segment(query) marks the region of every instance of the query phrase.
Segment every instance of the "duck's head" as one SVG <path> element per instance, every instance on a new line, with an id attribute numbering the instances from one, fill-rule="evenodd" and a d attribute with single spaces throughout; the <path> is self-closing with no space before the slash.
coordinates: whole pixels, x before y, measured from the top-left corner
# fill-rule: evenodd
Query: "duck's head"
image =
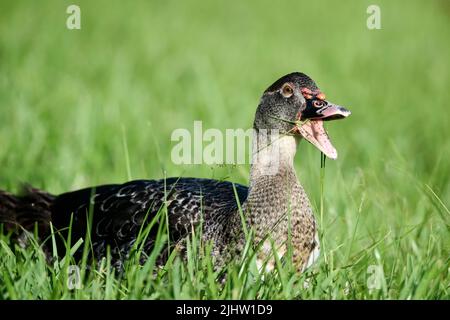
<path id="1" fill-rule="evenodd" d="M 269 130 L 276 130 L 281 135 L 296 135 L 304 138 L 316 147 L 328 157 L 332 159 L 337 159 L 337 151 L 333 146 L 324 128 L 323 121 L 335 120 L 348 117 L 352 112 L 327 100 L 324 94 L 310 77 L 300 72 L 295 72 L 282 77 L 275 82 L 264 92 L 256 112 L 254 126 L 256 130 L 264 129 Z"/>

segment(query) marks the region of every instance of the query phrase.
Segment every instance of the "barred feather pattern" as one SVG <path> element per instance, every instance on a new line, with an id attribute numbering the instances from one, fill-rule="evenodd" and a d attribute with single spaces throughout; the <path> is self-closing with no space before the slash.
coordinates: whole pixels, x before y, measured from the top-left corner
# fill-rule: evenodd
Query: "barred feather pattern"
<path id="1" fill-rule="evenodd" d="M 266 270 L 274 270 L 275 264 L 274 251 L 278 258 L 284 257 L 290 245 L 292 249 L 292 260 L 299 272 L 304 271 L 311 253 L 319 248 L 316 223 L 309 200 L 298 180 L 293 169 L 291 170 L 283 170 L 277 175 L 260 176 L 255 182 L 243 208 L 247 213 L 247 224 L 253 227 L 255 232 L 255 243 L 263 243 L 258 253 L 258 265 L 266 264 Z"/>
<path id="2" fill-rule="evenodd" d="M 144 227 L 153 219 L 160 210 L 167 210 L 171 247 L 183 250 L 185 238 L 201 223 L 203 240 L 212 242 L 216 266 L 222 266 L 244 249 L 245 241 L 241 218 L 238 208 L 241 207 L 246 219 L 246 225 L 254 229 L 256 243 L 265 242 L 258 256 L 258 264 L 267 263 L 266 268 L 270 270 L 274 268 L 274 260 L 265 261 L 267 257 L 272 255 L 274 245 L 280 258 L 286 253 L 289 234 L 293 248 L 293 261 L 301 272 L 317 258 L 319 246 L 315 221 L 309 201 L 292 168 L 275 175 L 262 175 L 254 181 L 250 190 L 245 186 L 226 181 L 192 178 L 173 178 L 158 180 L 138 180 L 116 185 L 104 185 L 93 188 L 88 188 L 55 196 L 39 190 L 27 187 L 21 196 L 15 196 L 4 191 L 0 191 L 0 220 L 10 229 L 18 227 L 31 231 L 36 222 L 42 240 L 48 241 L 43 248 L 50 248 L 50 221 L 58 234 L 55 238 L 59 254 L 64 256 L 66 248 L 63 239 L 67 239 L 70 225 L 72 244 L 81 238 L 86 239 L 87 226 L 91 225 L 90 235 L 94 258 L 99 260 L 106 256 L 109 246 L 113 265 L 119 270 L 122 270 L 140 231 Z M 143 253 L 140 263 L 144 262 L 153 249 L 158 229 L 158 222 L 151 229 L 143 245 Z M 158 259 L 157 264 L 161 265 L 165 263 L 168 252 L 166 248 Z M 81 259 L 81 249 L 75 253 L 75 259 Z M 88 222 L 91 214 L 92 222 Z"/>
<path id="3" fill-rule="evenodd" d="M 266 268 L 270 270 L 274 268 L 274 258 L 267 261 L 267 257 L 272 256 L 274 246 L 280 258 L 286 253 L 290 234 L 293 250 L 293 261 L 300 272 L 317 260 L 319 246 L 315 221 L 307 195 L 296 178 L 294 169 L 289 167 L 275 175 L 260 175 L 253 182 L 250 190 L 245 186 L 226 181 L 192 178 L 173 178 L 158 180 L 137 180 L 122 184 L 97 186 L 55 196 L 28 186 L 20 197 L 3 191 L 0 192 L 0 220 L 10 229 L 19 227 L 32 231 L 36 222 L 42 240 L 48 241 L 43 245 L 50 253 L 50 221 L 58 234 L 55 238 L 59 254 L 64 255 L 66 250 L 65 243 L 59 239 L 67 239 L 70 225 L 72 244 L 81 238 L 86 239 L 87 226 L 91 225 L 90 235 L 94 258 L 99 260 L 106 256 L 109 246 L 113 265 L 119 270 L 122 270 L 140 231 L 144 227 L 153 219 L 160 210 L 167 210 L 169 237 L 173 248 L 183 250 L 185 238 L 201 223 L 203 240 L 212 242 L 216 266 L 222 266 L 244 249 L 245 242 L 238 202 L 245 216 L 247 226 L 252 227 L 255 232 L 255 243 L 264 242 L 257 258 L 260 265 L 266 262 Z M 151 229 L 143 245 L 143 253 L 140 263 L 144 262 L 153 249 L 159 225 L 157 223 Z M 163 265 L 167 258 L 168 248 L 158 258 L 157 264 Z M 75 259 L 80 259 L 82 251 L 80 248 L 75 254 Z M 88 222 L 91 214 L 92 222 Z"/>
<path id="4" fill-rule="evenodd" d="M 228 241 L 226 234 L 231 215 L 237 214 L 238 206 L 238 198 L 241 205 L 245 201 L 248 191 L 247 187 L 229 182 L 206 179 L 186 178 L 169 178 L 164 180 L 141 180 L 133 181 L 120 185 L 108 185 L 85 189 L 60 195 L 55 200 L 52 207 L 52 222 L 63 238 L 67 238 L 67 228 L 71 223 L 72 237 L 73 241 L 86 236 L 86 227 L 89 223 L 89 212 L 93 212 L 91 238 L 95 258 L 100 259 L 106 255 L 107 246 L 111 246 L 111 256 L 116 266 L 120 268 L 134 244 L 139 231 L 149 223 L 159 210 L 167 210 L 170 241 L 174 246 L 178 244 L 196 227 L 202 222 L 203 236 L 204 240 L 211 240 L 217 245 L 214 249 L 218 256 Z M 143 247 L 144 254 L 150 252 L 153 246 L 158 228 L 158 224 L 152 227 Z M 159 261 L 163 264 L 165 256 L 161 256 Z M 63 242 L 58 249 L 65 250 Z"/>

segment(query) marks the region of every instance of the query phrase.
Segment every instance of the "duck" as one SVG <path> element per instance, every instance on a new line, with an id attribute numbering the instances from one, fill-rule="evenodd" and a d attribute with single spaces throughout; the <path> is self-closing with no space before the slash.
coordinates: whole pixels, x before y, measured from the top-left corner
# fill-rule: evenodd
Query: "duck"
<path id="1" fill-rule="evenodd" d="M 248 186 L 228 181 L 188 177 L 177 177 L 154 180 L 135 180 L 120 184 L 109 184 L 90 187 L 57 195 L 28 186 L 18 195 L 0 190 L 0 222 L 8 232 L 37 231 L 39 239 L 46 239 L 44 245 L 51 251 L 51 233 L 58 233 L 55 239 L 58 254 L 66 253 L 66 243 L 59 239 L 85 239 L 89 227 L 89 235 L 92 245 L 91 258 L 98 261 L 106 257 L 109 252 L 113 264 L 120 269 L 129 257 L 142 229 L 149 225 L 163 208 L 166 213 L 169 246 L 167 250 L 177 248 L 181 253 L 186 247 L 186 240 L 197 228 L 201 228 L 201 240 L 211 244 L 211 253 L 215 267 L 220 268 L 242 254 L 251 233 L 252 246 L 259 248 L 255 257 L 259 268 L 274 269 L 275 255 L 282 259 L 292 247 L 290 256 L 297 272 L 303 272 L 317 261 L 320 253 L 318 226 L 308 197 L 298 178 L 294 165 L 294 160 L 300 141 L 307 140 L 329 159 L 337 159 L 337 153 L 324 127 L 324 122 L 348 117 L 351 113 L 348 109 L 328 101 L 324 94 L 310 77 L 300 72 L 293 72 L 278 79 L 264 91 L 257 107 L 253 123 L 253 133 L 252 152 Z M 154 248 L 158 233 L 158 226 L 164 222 L 158 220 L 143 241 L 140 263 L 144 263 Z M 163 265 L 169 255 L 164 251 L 158 256 L 158 264 Z M 74 253 L 75 259 L 81 259 L 81 248 Z"/>

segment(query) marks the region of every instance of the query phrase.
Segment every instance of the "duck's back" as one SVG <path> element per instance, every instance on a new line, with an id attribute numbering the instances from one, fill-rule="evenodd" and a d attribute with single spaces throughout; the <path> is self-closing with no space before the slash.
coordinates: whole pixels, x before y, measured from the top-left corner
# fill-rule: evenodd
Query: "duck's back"
<path id="1" fill-rule="evenodd" d="M 185 178 L 170 178 L 159 180 L 137 180 L 123 184 L 99 186 L 62 194 L 56 197 L 51 208 L 53 226 L 62 234 L 63 238 L 67 238 L 67 228 L 71 225 L 71 233 L 72 243 L 86 236 L 87 227 L 92 219 L 91 238 L 95 256 L 102 257 L 106 255 L 106 247 L 110 245 L 112 257 L 126 255 L 133 244 L 142 227 L 154 220 L 155 224 L 151 229 L 146 242 L 146 249 L 150 250 L 158 229 L 160 219 L 153 220 L 158 212 L 164 213 L 160 218 L 165 219 L 165 203 L 167 207 L 167 214 L 171 241 L 175 243 L 187 235 L 192 228 L 200 223 L 201 219 L 205 232 L 212 232 L 225 226 L 231 214 L 237 211 L 237 198 L 242 205 L 247 197 L 248 190 L 245 186 L 225 181 L 207 179 Z M 64 244 L 60 243 L 59 247 L 63 250 Z"/>

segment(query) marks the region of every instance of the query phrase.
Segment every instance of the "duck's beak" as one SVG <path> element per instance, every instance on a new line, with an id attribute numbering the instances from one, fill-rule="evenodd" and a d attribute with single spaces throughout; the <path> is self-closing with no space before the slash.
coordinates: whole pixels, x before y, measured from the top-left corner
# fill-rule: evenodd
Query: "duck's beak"
<path id="1" fill-rule="evenodd" d="M 327 101 L 323 100 L 323 107 L 315 107 L 311 99 L 307 104 L 306 108 L 299 113 L 299 117 L 300 122 L 296 126 L 296 131 L 304 137 L 308 141 L 316 147 L 328 157 L 332 159 L 337 159 L 337 152 L 331 142 L 325 129 L 324 128 L 323 121 L 327 121 L 341 119 L 348 117 L 351 113 L 350 111 L 338 105 L 336 105 Z"/>

